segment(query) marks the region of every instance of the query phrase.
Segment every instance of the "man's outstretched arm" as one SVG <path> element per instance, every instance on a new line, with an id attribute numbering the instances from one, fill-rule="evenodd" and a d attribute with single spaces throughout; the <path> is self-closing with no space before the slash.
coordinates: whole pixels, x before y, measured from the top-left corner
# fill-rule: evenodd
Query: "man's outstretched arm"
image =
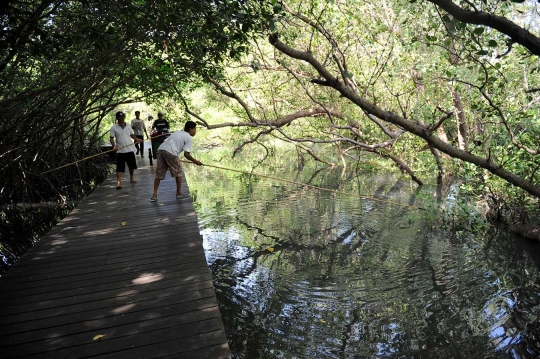
<path id="1" fill-rule="evenodd" d="M 197 160 L 193 157 L 191 155 L 189 152 L 184 152 L 184 155 L 186 158 L 194 163 L 199 166 L 203 165 L 202 162 L 201 162 Z"/>

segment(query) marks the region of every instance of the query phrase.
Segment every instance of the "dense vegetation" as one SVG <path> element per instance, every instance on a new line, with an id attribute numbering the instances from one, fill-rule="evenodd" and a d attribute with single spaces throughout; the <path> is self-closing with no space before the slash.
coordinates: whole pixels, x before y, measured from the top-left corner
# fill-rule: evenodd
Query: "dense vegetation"
<path id="1" fill-rule="evenodd" d="M 419 184 L 449 173 L 456 173 L 469 181 L 468 190 L 487 200 L 496 210 L 518 209 L 520 220 L 526 220 L 540 193 L 538 185 L 538 68 L 536 56 L 538 40 L 533 30 L 537 28 L 536 2 L 480 2 L 476 5 L 464 0 L 461 7 L 449 1 L 395 2 L 370 3 L 360 2 L 315 2 L 281 3 L 283 10 L 274 20 L 269 42 L 260 40 L 243 64 L 232 63 L 224 80 L 210 80 L 222 96 L 231 99 L 228 103 L 244 121 L 228 124 L 248 128 L 257 127 L 238 148 L 267 136 L 274 136 L 295 144 L 302 154 L 309 154 L 321 161 L 336 163 L 340 156 L 358 160 L 361 153 L 369 152 L 394 163 Z M 338 154 L 336 159 L 316 155 L 321 144 L 333 144 Z M 227 125 L 208 123 L 209 129 Z"/>
<path id="2" fill-rule="evenodd" d="M 16 204 L 52 201 L 64 203 L 75 200 L 88 193 L 108 172 L 107 164 L 98 158 L 54 171 L 48 171 L 94 153 L 108 129 L 101 124 L 110 121 L 110 114 L 116 107 L 144 99 L 148 103 L 166 104 L 176 93 L 197 85 L 203 76 L 212 76 L 219 71 L 218 64 L 226 57 L 233 58 L 248 48 L 250 31 L 260 20 L 258 9 L 248 4 L 214 1 L 93 1 L 35 0 L 9 1 L 0 4 L 0 81 L 2 85 L 0 103 L 2 143 L 0 157 L 0 204 L 2 220 L 0 239 L 4 253 L 21 254 L 22 250 L 13 236 L 13 228 L 18 223 L 38 225 L 39 221 L 29 221 L 35 213 L 20 210 Z M 24 241 L 33 241 L 32 236 Z"/>
<path id="3" fill-rule="evenodd" d="M 10 241 L 12 224 L 31 216 L 16 209 L 15 203 L 66 202 L 84 196 L 107 172 L 106 163 L 98 159 L 54 171 L 46 172 L 95 152 L 107 128 L 103 125 L 117 107 L 137 101 L 183 108 L 185 114 L 209 129 L 233 128 L 229 144 L 236 146 L 234 154 L 251 145 L 250 151 L 267 150 L 266 141 L 275 138 L 295 145 L 299 159 L 310 158 L 331 165 L 361 161 L 366 153 L 394 164 L 419 184 L 453 173 L 467 179 L 466 189 L 501 213 L 516 213 L 521 222 L 530 222 L 540 196 L 538 148 L 539 122 L 537 113 L 540 87 L 538 16 L 536 1 L 387 0 L 374 2 L 356 1 L 162 1 L 122 0 L 118 1 L 6 0 L 0 6 L 0 81 L 1 145 L 0 156 L 0 203 L 2 222 L 0 237 L 4 252 L 20 253 Z M 207 90 L 206 99 L 229 115 L 227 120 L 205 117 L 205 108 L 192 101 L 191 91 L 198 87 Z"/>

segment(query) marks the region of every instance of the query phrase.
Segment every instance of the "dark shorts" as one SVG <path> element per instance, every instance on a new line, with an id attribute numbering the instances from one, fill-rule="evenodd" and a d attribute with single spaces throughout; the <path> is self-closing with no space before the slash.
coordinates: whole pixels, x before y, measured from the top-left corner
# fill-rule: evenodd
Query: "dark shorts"
<path id="1" fill-rule="evenodd" d="M 157 163 L 156 174 L 155 178 L 161 180 L 165 178 L 167 170 L 169 170 L 173 178 L 180 177 L 182 174 L 182 168 L 178 157 L 164 150 L 159 150 L 157 157 Z"/>
<path id="2" fill-rule="evenodd" d="M 116 172 L 125 172 L 125 164 L 127 163 L 129 169 L 137 169 L 136 160 L 134 152 L 129 152 L 127 153 L 117 153 L 117 161 Z"/>

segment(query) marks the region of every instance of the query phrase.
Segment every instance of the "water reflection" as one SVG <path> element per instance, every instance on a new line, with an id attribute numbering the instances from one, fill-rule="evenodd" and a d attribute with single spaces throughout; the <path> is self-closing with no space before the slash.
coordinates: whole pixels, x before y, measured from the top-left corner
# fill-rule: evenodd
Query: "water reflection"
<path id="1" fill-rule="evenodd" d="M 465 232 L 449 233 L 432 228 L 423 218 L 422 212 L 377 201 L 312 190 L 291 185 L 208 169 L 191 173 L 188 168 L 187 176 L 194 198 L 209 263 L 213 273 L 219 301 L 231 349 L 236 358 L 487 358 L 494 357 L 537 358 L 540 354 L 540 279 L 537 258 L 531 252 L 540 253 L 539 246 L 513 237 L 495 228 L 480 237 Z M 340 184 L 347 190 L 413 205 L 417 200 L 406 182 L 377 177 L 361 176 Z M 315 176 L 306 174 L 304 180 L 335 187 L 331 173 L 322 172 Z"/>

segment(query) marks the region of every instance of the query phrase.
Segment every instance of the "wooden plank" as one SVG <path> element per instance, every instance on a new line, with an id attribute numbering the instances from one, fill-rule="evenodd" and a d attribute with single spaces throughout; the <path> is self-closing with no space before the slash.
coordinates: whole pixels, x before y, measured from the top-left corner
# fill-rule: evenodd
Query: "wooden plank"
<path id="1" fill-rule="evenodd" d="M 77 305 L 82 308 L 95 301 L 101 301 L 118 298 L 123 296 L 155 291 L 166 290 L 175 286 L 192 285 L 200 282 L 211 281 L 211 277 L 209 273 L 197 275 L 192 275 L 179 281 L 178 279 L 166 280 L 150 283 L 144 287 L 126 288 L 122 288 L 92 293 L 91 297 L 70 296 L 52 300 L 42 300 L 31 303 L 11 303 L 4 305 L 0 305 L 0 325 L 5 314 L 11 314 L 30 313 L 34 311 L 50 309 L 61 309 L 66 306 Z"/>
<path id="2" fill-rule="evenodd" d="M 84 258 L 89 265 L 92 262 L 102 263 L 105 259 L 111 262 L 129 257 L 134 257 L 138 255 L 143 256 L 146 254 L 164 252 L 179 244 L 183 244 L 186 246 L 185 251 L 200 249 L 199 243 L 179 239 L 172 242 L 158 241 L 148 247 L 138 248 L 125 251 L 126 255 L 122 255 L 121 251 L 116 251 L 108 255 L 102 252 L 98 252 L 103 248 L 96 244 L 97 249 L 95 253 L 90 252 L 92 246 L 80 248 L 74 257 L 66 258 L 62 256 L 54 260 L 55 254 L 51 254 L 50 263 L 47 263 L 46 258 L 34 258 L 32 263 L 23 263 L 14 270 L 4 276 L 8 278 L 22 274 L 28 267 L 37 268 L 40 266 L 49 268 L 53 271 L 61 270 L 61 267 L 69 266 L 75 264 L 80 263 L 80 259 Z M 146 243 L 152 240 L 152 238 L 147 238 Z"/>
<path id="3" fill-rule="evenodd" d="M 5 279 L 0 283 L 0 288 L 7 285 L 11 285 L 12 282 L 44 280 L 50 278 L 54 278 L 59 276 L 66 277 L 83 273 L 89 273 L 98 271 L 102 271 L 119 267 L 124 268 L 120 261 L 121 257 L 111 265 L 84 266 L 77 272 L 74 268 L 70 269 L 70 273 L 66 274 L 62 268 L 69 264 L 77 264 L 82 259 L 88 259 L 88 265 L 92 260 L 99 264 L 101 260 L 107 260 L 111 261 L 113 255 L 122 255 L 121 251 L 113 251 L 110 256 L 100 253 L 94 253 L 90 252 L 59 261 L 55 261 L 53 266 L 42 266 L 43 271 L 36 273 L 26 268 L 3 278 Z M 200 251 L 200 248 L 192 242 L 186 243 L 178 243 L 166 245 L 153 245 L 150 247 L 143 246 L 139 247 L 135 250 L 127 252 L 126 255 L 128 258 L 134 255 L 146 255 L 144 260 L 152 262 L 160 258 L 160 260 L 165 260 L 173 254 L 179 253 L 177 259 L 180 260 L 184 257 L 196 254 L 190 253 Z M 36 262 L 36 268 L 43 263 Z M 44 269 L 52 269 L 47 271 Z"/>
<path id="4" fill-rule="evenodd" d="M 196 359 L 217 358 L 222 359 L 231 358 L 228 354 L 228 346 L 223 344 L 219 344 L 215 346 L 211 346 L 196 350 L 189 351 L 183 354 L 183 357 L 192 359 Z M 178 358 L 177 353 L 172 355 L 167 355 L 160 358 L 167 359 L 171 359 Z"/>
<path id="5" fill-rule="evenodd" d="M 86 248 L 80 246 L 63 249 L 60 253 L 53 249 L 48 249 L 35 252 L 24 261 L 21 260 L 19 265 L 32 264 L 39 260 L 56 261 L 90 255 L 96 256 L 100 255 L 115 254 L 121 252 L 128 252 L 142 248 L 155 248 L 163 246 L 174 245 L 181 242 L 176 238 L 171 238 L 167 236 L 159 241 L 149 241 L 149 237 L 155 237 L 155 235 L 148 234 L 144 235 L 135 235 L 131 236 L 126 239 L 118 239 L 113 242 L 98 243 L 96 249 L 96 244 L 90 245 Z M 160 230 L 160 237 L 167 233 L 163 230 Z M 197 245 L 190 241 L 187 245 Z M 49 255 L 54 255 L 53 258 L 48 258 Z M 9 272 L 5 275 L 9 276 L 11 272 Z M 171 231 L 172 235 L 176 232 Z M 26 262 L 32 261 L 31 264 Z"/>
<path id="6" fill-rule="evenodd" d="M 124 358 L 129 359 L 137 359 L 160 358 L 166 355 L 174 355 L 178 358 L 191 358 L 188 353 L 193 350 L 203 348 L 207 346 L 213 346 L 222 343 L 226 339 L 222 331 L 221 330 L 190 336 L 186 338 L 173 338 L 173 340 L 169 340 L 146 346 L 133 348 L 119 352 L 111 353 L 98 357 L 101 359 L 120 359 Z"/>
<path id="7" fill-rule="evenodd" d="M 23 273 L 18 276 L 12 276 L 3 280 L 0 289 L 14 290 L 16 288 L 36 287 L 50 285 L 47 280 L 57 279 L 56 283 L 69 282 L 78 278 L 72 278 L 82 275 L 89 275 L 89 278 L 107 275 L 113 275 L 116 273 L 129 273 L 137 270 L 150 269 L 154 269 L 150 266 L 157 264 L 163 264 L 163 266 L 168 266 L 178 262 L 187 263 L 201 259 L 200 253 L 200 249 L 192 250 L 185 248 L 182 252 L 178 252 L 177 258 L 171 258 L 173 251 L 177 249 L 182 250 L 181 246 L 180 248 L 172 248 L 167 252 L 159 252 L 147 258 L 143 261 L 139 261 L 123 263 L 115 263 L 99 266 L 85 266 L 78 268 L 71 269 L 68 276 L 63 270 L 46 273 L 40 273 L 36 274 L 30 273 Z"/>
<path id="8" fill-rule="evenodd" d="M 64 274 L 69 275 L 66 272 L 82 268 L 97 267 L 109 264 L 116 264 L 123 263 L 126 265 L 158 256 L 168 254 L 172 255 L 177 254 L 180 258 L 189 255 L 188 253 L 196 250 L 200 250 L 200 248 L 194 247 L 184 250 L 180 249 L 173 250 L 166 247 L 160 247 L 144 251 L 144 250 L 131 253 L 125 256 L 118 254 L 109 256 L 91 257 L 83 261 L 80 259 L 52 263 L 50 267 L 43 265 L 36 264 L 35 269 L 41 274 L 47 273 L 64 272 Z M 15 276 L 28 275 L 33 273 L 30 265 L 30 269 L 22 268 L 25 269 L 12 275 Z"/>
<path id="9" fill-rule="evenodd" d="M 163 218 L 159 219 L 150 220 L 146 218 L 142 218 L 139 222 L 131 222 L 124 216 L 107 223 L 102 222 L 106 220 L 110 220 L 110 217 L 102 219 L 99 225 L 88 224 L 87 226 L 68 227 L 59 233 L 49 235 L 50 244 L 54 244 L 55 240 L 60 239 L 73 239 L 72 242 L 94 236 L 96 237 L 105 234 L 109 234 L 116 233 L 120 234 L 135 231 L 141 234 L 146 233 L 156 233 L 151 230 L 181 225 L 182 228 L 194 230 L 198 229 L 196 219 L 187 218 L 178 218 L 178 219 L 167 217 L 170 213 L 156 213 Z M 48 243 L 46 239 L 44 243 Z"/>
<path id="10" fill-rule="evenodd" d="M 19 323 L 36 320 L 54 317 L 54 316 L 67 315 L 99 309 L 109 310 L 111 307 L 122 305 L 128 305 L 142 301 L 169 296 L 182 295 L 194 291 L 213 288 L 213 282 L 209 280 L 207 281 L 201 281 L 175 286 L 166 286 L 162 285 L 149 291 L 143 292 L 128 292 L 121 295 L 114 296 L 108 299 L 85 302 L 83 306 L 78 303 L 51 308 L 38 309 L 21 313 L 7 313 L 3 315 L 2 323 L 7 324 Z"/>
<path id="11" fill-rule="evenodd" d="M 137 277 L 110 282 L 106 281 L 97 284 L 87 285 L 74 289 L 66 289 L 45 293 L 33 294 L 22 297 L 0 299 L 0 306 L 8 305 L 17 303 L 17 305 L 42 301 L 49 301 L 64 298 L 71 296 L 87 296 L 90 298 L 95 293 L 103 292 L 122 288 L 127 289 L 135 289 L 146 283 L 160 280 L 175 280 L 179 282 L 194 275 L 202 275 L 208 273 L 208 268 L 200 267 L 195 269 L 181 270 L 162 273 L 145 273 Z"/>
<path id="12" fill-rule="evenodd" d="M 107 335 L 95 342 L 91 342 L 88 335 L 80 335 L 84 340 L 84 344 L 77 346 L 72 346 L 65 349 L 58 345 L 58 341 L 51 340 L 29 345 L 16 346 L 11 348 L 11 352 L 16 352 L 17 355 L 25 355 L 25 358 L 31 358 L 42 359 L 49 358 L 54 359 L 61 358 L 78 357 L 82 351 L 85 356 L 92 356 L 110 353 L 112 351 L 116 352 L 132 348 L 134 340 L 134 336 L 137 336 L 136 347 L 142 346 L 155 343 L 157 337 L 166 338 L 174 335 L 176 339 L 183 338 L 198 334 L 219 330 L 222 325 L 219 318 L 219 313 L 214 306 L 211 311 L 207 311 L 201 316 L 194 317 L 194 312 L 186 313 L 183 320 L 177 320 L 180 318 L 175 318 L 177 322 L 183 322 L 186 324 L 175 325 L 174 330 L 167 326 L 168 322 L 164 320 L 143 326 L 135 331 L 133 326 L 125 326 L 125 328 L 118 328 L 118 332 Z M 72 343 L 79 342 L 73 337 L 64 339 Z M 123 329 L 130 334 L 120 335 L 119 331 Z M 159 329 L 151 331 L 149 327 L 157 327 L 159 324 Z M 8 351 L 6 358 L 9 358 L 10 351 Z"/>
<path id="13" fill-rule="evenodd" d="M 110 272 L 98 273 L 98 275 L 78 275 L 68 281 L 62 280 L 55 280 L 41 281 L 39 286 L 35 285 L 13 284 L 10 290 L 0 293 L 0 303 L 4 300 L 23 298 L 31 296 L 42 295 L 59 292 L 83 290 L 84 288 L 98 286 L 102 287 L 105 285 L 128 281 L 140 281 L 147 277 L 159 277 L 160 279 L 173 273 L 183 273 L 187 272 L 191 273 L 198 270 L 206 264 L 205 259 L 188 257 L 190 262 L 184 263 L 180 263 L 176 262 L 168 266 L 161 264 L 154 265 L 129 272 L 120 271 L 120 273 L 111 274 Z"/>
<path id="14" fill-rule="evenodd" d="M 186 239 L 178 235 L 178 227 L 172 226 L 164 227 L 156 228 L 154 232 L 145 232 L 141 233 L 134 232 L 114 233 L 115 237 L 115 241 L 104 241 L 99 238 L 89 238 L 93 241 L 75 243 L 71 241 L 72 237 L 59 238 L 57 243 L 40 243 L 41 248 L 40 252 L 35 252 L 29 255 L 28 259 L 23 258 L 18 262 L 18 266 L 22 266 L 28 264 L 37 260 L 42 259 L 40 256 L 54 255 L 55 258 L 46 258 L 53 261 L 56 257 L 61 258 L 73 254 L 70 252 L 76 252 L 76 254 L 91 252 L 92 247 L 99 251 L 112 247 L 117 248 L 123 246 L 127 252 L 134 245 L 143 243 L 154 244 L 160 244 L 175 243 L 181 241 L 185 242 Z M 198 232 L 198 229 L 186 229 L 185 234 L 192 236 L 186 241 L 192 241 Z M 113 235 L 109 230 L 109 233 L 99 233 L 98 236 Z M 156 238 L 159 233 L 160 241 L 152 241 L 151 238 Z M 58 253 L 61 248 L 62 253 Z"/>
<path id="15" fill-rule="evenodd" d="M 185 293 L 181 296 L 173 296 L 169 295 L 131 303 L 109 308 L 105 311 L 101 308 L 93 310 L 88 310 L 67 315 L 51 317 L 44 319 L 36 319 L 29 321 L 14 323 L 8 326 L 0 327 L 0 334 L 1 336 L 44 329 L 93 320 L 103 320 L 110 317 L 115 317 L 115 313 L 122 315 L 127 309 L 131 309 L 130 313 L 153 310 L 157 308 L 164 307 L 201 299 L 212 298 L 214 292 L 210 289 L 202 290 Z"/>
<path id="16" fill-rule="evenodd" d="M 140 169 L 136 171 L 137 184 L 131 185 L 124 179 L 123 190 L 115 190 L 115 173 L 110 177 L 52 230 L 0 279 L 0 351 L 2 358 L 152 358 L 163 357 L 186 358 L 231 358 L 216 299 L 211 275 L 206 262 L 196 216 L 191 199 L 176 200 L 174 179 L 163 180 L 160 189 L 160 200 L 156 203 L 150 203 L 154 171 L 139 160 Z M 183 191 L 188 192 L 187 182 L 183 178 Z M 95 335 L 104 336 L 94 340 Z"/>

